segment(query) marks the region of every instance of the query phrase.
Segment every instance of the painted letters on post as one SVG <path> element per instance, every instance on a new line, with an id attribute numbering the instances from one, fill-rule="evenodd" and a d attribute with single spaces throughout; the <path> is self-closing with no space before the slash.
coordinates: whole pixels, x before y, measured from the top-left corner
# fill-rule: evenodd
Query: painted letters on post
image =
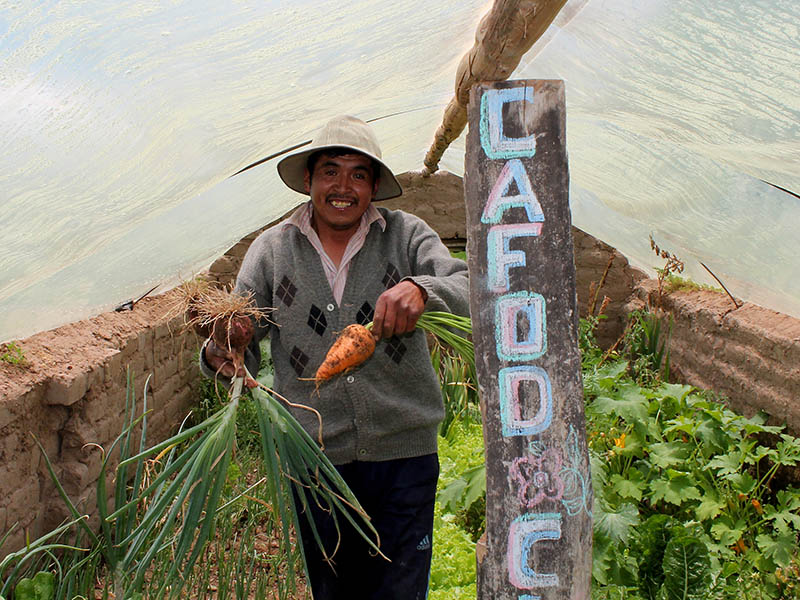
<path id="1" fill-rule="evenodd" d="M 503 168 L 490 194 L 481 218 L 482 223 L 499 223 L 505 210 L 512 207 L 521 207 L 525 208 L 528 220 L 532 222 L 544 222 L 544 215 L 540 205 L 531 185 L 530 180 L 521 161 L 516 158 L 507 162 Z M 512 183 L 516 185 L 518 194 L 513 196 L 507 195 Z"/>
<path id="2" fill-rule="evenodd" d="M 511 293 L 510 269 L 526 266 L 526 253 L 521 250 L 511 250 L 510 243 L 514 238 L 540 236 L 545 217 L 523 163 L 516 157 L 531 157 L 536 153 L 535 135 L 510 139 L 505 133 L 503 123 L 503 105 L 513 102 L 533 102 L 533 89 L 528 87 L 487 89 L 481 99 L 480 139 L 483 150 L 492 159 L 508 159 L 492 188 L 481 215 L 481 223 L 492 224 L 487 235 L 488 288 L 491 292 L 505 294 L 497 299 L 495 307 L 495 340 L 499 359 L 518 363 L 538 358 L 546 352 L 547 344 L 545 298 L 539 294 L 524 290 Z M 530 436 L 543 432 L 550 426 L 553 414 L 551 382 L 545 370 L 532 365 L 520 365 L 503 368 L 498 372 L 502 436 Z M 512 521 L 509 532 L 507 561 L 510 581 L 516 588 L 527 589 L 557 585 L 558 575 L 536 573 L 529 563 L 529 551 L 535 542 L 560 538 L 561 514 L 538 515 L 527 514 Z M 505 212 L 511 208 L 524 208 L 528 222 L 500 224 Z M 509 195 L 513 184 L 517 195 Z"/>
<path id="3" fill-rule="evenodd" d="M 532 104 L 534 100 L 534 91 L 532 87 L 516 87 L 514 88 L 492 89 L 484 91 L 481 102 L 480 138 L 482 147 L 487 156 L 492 159 L 506 159 L 520 157 L 532 157 L 536 150 L 536 140 L 533 134 L 519 138 L 510 138 L 505 135 L 503 124 L 503 105 L 513 102 L 527 102 Z"/>
<path id="4" fill-rule="evenodd" d="M 519 224 L 495 225 L 489 230 L 487 238 L 488 254 L 489 287 L 491 291 L 498 293 L 508 291 L 510 287 L 509 272 L 512 267 L 521 267 L 526 265 L 526 256 L 524 251 L 510 250 L 510 240 L 516 237 L 537 236 L 541 233 L 542 223 L 517 223 Z"/>
<path id="5" fill-rule="evenodd" d="M 514 519 L 510 526 L 508 542 L 508 559 L 510 581 L 515 587 L 528 590 L 541 587 L 554 587 L 559 585 L 559 578 L 557 574 L 545 573 L 537 573 L 530 565 L 530 553 L 534 544 L 548 540 L 559 540 L 561 536 L 561 515 L 557 513 L 544 513 L 540 514 L 526 514 Z"/>
<path id="6" fill-rule="evenodd" d="M 552 418 L 552 393 L 550 380 L 546 372 L 538 367 L 530 365 L 503 368 L 499 373 L 499 383 L 502 431 L 504 436 L 533 435 L 546 430 L 550 425 Z M 522 382 L 528 382 L 536 387 L 534 415 L 526 418 L 522 412 L 531 412 L 524 409 L 520 389 Z"/>
<path id="7" fill-rule="evenodd" d="M 518 361 L 535 359 L 544 354 L 547 346 L 545 301 L 542 295 L 529 292 L 518 292 L 501 296 L 497 301 L 495 318 L 496 330 L 497 353 L 499 358 Z M 520 325 L 526 326 L 521 330 Z M 519 318 L 523 317 L 521 324 Z"/>
<path id="8" fill-rule="evenodd" d="M 579 356 L 574 345 L 575 286 L 570 230 L 564 123 L 564 95 L 562 82 L 536 81 L 481 84 L 471 90 L 465 188 L 467 198 L 470 272 L 475 274 L 471 297 L 475 334 L 478 375 L 485 390 L 487 501 L 487 553 L 478 559 L 478 589 L 480 599 L 549 600 L 559 597 L 587 600 L 592 553 L 583 549 L 591 538 L 591 486 L 583 430 Z"/>

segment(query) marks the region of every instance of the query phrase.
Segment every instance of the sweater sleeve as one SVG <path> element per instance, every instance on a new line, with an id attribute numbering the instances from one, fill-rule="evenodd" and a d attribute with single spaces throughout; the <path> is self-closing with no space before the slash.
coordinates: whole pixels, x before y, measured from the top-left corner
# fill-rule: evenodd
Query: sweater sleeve
<path id="1" fill-rule="evenodd" d="M 272 274 L 274 270 L 272 247 L 267 241 L 266 233 L 255 240 L 246 254 L 238 274 L 234 291 L 236 293 L 252 295 L 254 305 L 262 311 L 262 317 L 254 320 L 254 335 L 245 353 L 245 365 L 251 375 L 256 376 L 260 367 L 261 353 L 259 344 L 268 335 L 270 326 L 269 313 L 273 308 L 272 303 Z"/>
<path id="2" fill-rule="evenodd" d="M 409 239 L 409 255 L 412 260 L 412 281 L 424 289 L 428 296 L 425 311 L 444 311 L 465 316 L 469 316 L 469 284 L 467 266 L 463 260 L 452 257 L 448 248 L 444 245 L 435 231 L 422 220 L 414 217 L 411 224 L 411 231 Z"/>

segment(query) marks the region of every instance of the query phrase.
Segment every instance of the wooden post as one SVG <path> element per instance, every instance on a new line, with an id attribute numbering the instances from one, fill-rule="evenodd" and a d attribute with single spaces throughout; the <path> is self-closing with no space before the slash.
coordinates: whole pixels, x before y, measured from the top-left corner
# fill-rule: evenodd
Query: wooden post
<path id="1" fill-rule="evenodd" d="M 578 317 L 568 195 L 564 86 L 562 81 L 533 80 L 500 82 L 472 87 L 469 104 L 465 188 L 472 315 L 479 385 L 483 407 L 487 473 L 486 544 L 478 548 L 478 598 L 484 600 L 587 600 L 591 595 L 592 493 L 586 441 L 580 362 L 577 340 Z"/>

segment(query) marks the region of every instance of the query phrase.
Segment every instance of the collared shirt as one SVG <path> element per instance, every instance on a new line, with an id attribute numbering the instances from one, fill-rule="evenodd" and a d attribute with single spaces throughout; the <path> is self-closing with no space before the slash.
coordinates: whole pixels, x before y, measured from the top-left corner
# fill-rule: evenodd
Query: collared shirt
<path id="1" fill-rule="evenodd" d="M 320 257 L 325 275 L 331 288 L 336 304 L 340 305 L 346 283 L 351 261 L 363 246 L 372 223 L 378 222 L 383 231 L 386 227 L 386 222 L 384 218 L 371 202 L 359 221 L 359 227 L 350 239 L 338 267 L 328 255 L 325 250 L 317 233 L 311 225 L 311 219 L 313 208 L 311 200 L 298 208 L 284 223 L 284 227 L 293 226 L 297 227 L 307 238 Z"/>

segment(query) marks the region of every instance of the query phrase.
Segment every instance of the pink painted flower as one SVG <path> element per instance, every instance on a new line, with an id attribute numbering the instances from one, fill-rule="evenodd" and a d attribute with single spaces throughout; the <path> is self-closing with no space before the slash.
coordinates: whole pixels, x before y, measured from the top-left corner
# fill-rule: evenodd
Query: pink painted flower
<path id="1" fill-rule="evenodd" d="M 556 449 L 551 448 L 543 452 L 538 458 L 533 456 L 525 456 L 514 459 L 510 468 L 510 475 L 518 486 L 517 496 L 521 504 L 528 508 L 532 508 L 545 499 L 556 501 L 562 498 L 565 486 L 560 474 L 563 462 L 561 453 Z"/>

